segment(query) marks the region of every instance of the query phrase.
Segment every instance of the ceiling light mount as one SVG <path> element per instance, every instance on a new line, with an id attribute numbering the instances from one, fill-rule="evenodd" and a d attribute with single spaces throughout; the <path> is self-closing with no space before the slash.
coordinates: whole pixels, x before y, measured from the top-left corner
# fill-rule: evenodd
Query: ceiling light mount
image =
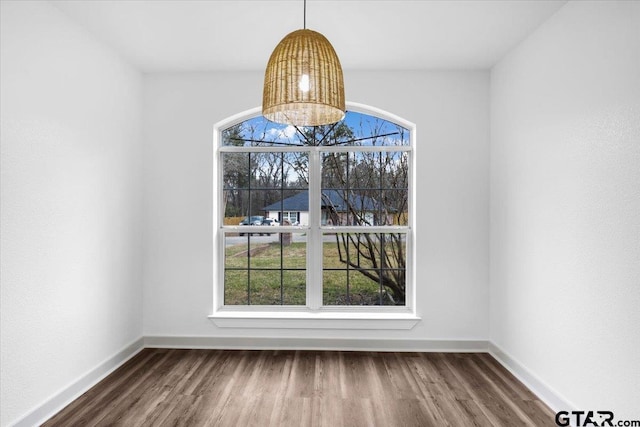
<path id="1" fill-rule="evenodd" d="M 334 123 L 343 119 L 345 112 L 344 79 L 340 61 L 331 43 L 321 34 L 306 28 L 306 0 L 304 0 L 304 11 L 303 29 L 294 31 L 285 36 L 275 48 L 268 62 L 265 74 L 263 96 L 263 116 L 272 121 L 299 126 L 314 126 Z"/>

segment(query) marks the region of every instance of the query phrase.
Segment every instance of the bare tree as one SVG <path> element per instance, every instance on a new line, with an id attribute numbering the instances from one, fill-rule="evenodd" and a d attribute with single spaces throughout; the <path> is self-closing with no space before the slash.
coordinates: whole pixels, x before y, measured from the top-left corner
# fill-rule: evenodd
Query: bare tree
<path id="1" fill-rule="evenodd" d="M 358 225 L 363 226 L 405 224 L 408 198 L 407 186 L 408 182 L 408 156 L 403 153 L 384 152 L 368 153 L 330 153 L 324 161 L 323 179 L 328 173 L 333 190 L 325 187 L 323 200 L 333 225 Z M 336 233 L 336 240 L 340 261 L 380 286 L 379 304 L 404 305 L 406 296 L 406 242 L 404 233 Z"/>
<path id="2" fill-rule="evenodd" d="M 327 153 L 322 160 L 323 207 L 329 220 L 334 225 L 356 225 L 361 226 L 406 224 L 408 199 L 408 155 L 402 152 L 364 152 Z M 340 262 L 379 285 L 378 304 L 404 305 L 406 297 L 406 241 L 404 233 L 335 233 Z M 380 122 L 378 121 L 369 126 L 371 133 L 363 138 L 364 131 L 350 128 L 343 123 L 336 126 L 320 126 L 307 129 L 305 135 L 307 142 L 316 145 L 338 145 L 345 144 L 356 145 L 361 141 L 368 140 L 369 145 L 389 145 Z M 405 129 L 398 127 L 399 140 L 404 138 Z"/>
<path id="3" fill-rule="evenodd" d="M 223 180 L 223 210 L 226 216 L 250 216 L 263 213 L 265 207 L 278 201 L 291 196 L 302 187 L 307 188 L 308 177 L 301 172 L 306 169 L 307 158 L 300 158 L 303 153 L 279 152 L 268 152 L 238 153 L 226 152 L 222 154 Z M 223 145 L 232 146 L 242 146 L 248 143 L 255 145 L 268 145 L 274 143 L 267 139 L 264 130 L 244 122 L 223 130 Z M 306 181 L 301 183 L 301 177 Z"/>
<path id="4" fill-rule="evenodd" d="M 222 153 L 223 175 L 223 211 L 226 216 L 238 216 L 243 214 L 244 209 L 241 189 L 249 187 L 247 168 L 247 164 L 250 159 L 247 153 Z M 244 130 L 243 122 L 222 131 L 223 145 L 238 146 L 243 146 L 242 138 Z"/>

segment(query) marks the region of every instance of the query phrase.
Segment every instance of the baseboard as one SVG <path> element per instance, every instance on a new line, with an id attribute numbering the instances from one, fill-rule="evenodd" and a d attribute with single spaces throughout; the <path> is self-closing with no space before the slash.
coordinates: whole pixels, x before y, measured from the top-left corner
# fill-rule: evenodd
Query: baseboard
<path id="1" fill-rule="evenodd" d="M 316 350 L 371 351 L 443 352 L 488 352 L 488 342 L 484 340 L 425 340 L 403 339 L 357 339 L 335 338 L 299 338 L 251 337 L 212 337 L 190 336 L 145 336 L 144 342 L 145 347 L 158 348 L 169 348 L 251 350 Z"/>
<path id="2" fill-rule="evenodd" d="M 88 372 L 68 386 L 58 392 L 17 421 L 11 425 L 15 427 L 26 427 L 37 426 L 43 423 L 104 378 L 114 371 L 144 348 L 144 339 L 141 337 L 126 346 L 93 369 Z"/>
<path id="3" fill-rule="evenodd" d="M 576 407 L 522 364 L 508 354 L 499 347 L 490 341 L 488 344 L 489 352 L 495 359 L 509 371 L 541 400 L 555 412 L 562 410 L 567 410 L 569 411 L 576 410 Z"/>

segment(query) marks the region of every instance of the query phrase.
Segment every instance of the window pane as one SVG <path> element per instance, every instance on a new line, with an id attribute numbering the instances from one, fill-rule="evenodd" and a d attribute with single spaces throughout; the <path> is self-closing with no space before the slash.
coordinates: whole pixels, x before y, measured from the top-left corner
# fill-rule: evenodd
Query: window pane
<path id="1" fill-rule="evenodd" d="M 404 152 L 352 152 L 348 153 L 324 153 L 322 165 L 322 225 L 365 226 L 398 225 L 407 225 L 408 183 L 408 154 Z"/>
<path id="2" fill-rule="evenodd" d="M 251 162 L 250 153 L 222 153 L 223 184 L 222 186 L 225 190 L 234 189 L 246 189 L 250 187 L 249 179 L 250 179 L 252 167 Z"/>
<path id="3" fill-rule="evenodd" d="M 380 201 L 381 199 L 381 210 L 379 213 L 379 225 L 400 225 L 404 226 L 408 225 L 408 190 L 385 190 L 381 192 Z"/>
<path id="4" fill-rule="evenodd" d="M 284 291 L 283 296 L 284 300 L 283 305 L 306 305 L 306 271 L 301 271 L 283 270 L 283 287 Z"/>
<path id="5" fill-rule="evenodd" d="M 335 126 L 331 125 L 295 128 L 294 126 L 275 123 L 269 121 L 262 116 L 255 117 L 233 126 L 222 131 L 222 146 L 241 146 L 245 147 L 258 146 L 270 146 L 277 147 L 285 145 L 332 145 L 355 146 L 408 146 L 410 142 L 410 134 L 408 130 L 392 122 L 380 118 L 357 112 L 347 111 L 344 119 Z"/>
<path id="6" fill-rule="evenodd" d="M 246 269 L 248 266 L 248 262 L 249 236 L 242 237 L 229 233 L 225 235 L 225 269 Z"/>
<path id="7" fill-rule="evenodd" d="M 225 273 L 224 302 L 225 305 L 244 305 L 248 304 L 248 273 L 246 270 L 242 271 L 226 270 Z"/>
<path id="8" fill-rule="evenodd" d="M 409 153 L 405 152 L 388 152 L 381 156 L 380 163 L 381 187 L 385 188 L 402 189 L 408 189 L 408 183 L 409 159 Z"/>
<path id="9" fill-rule="evenodd" d="M 336 234 L 325 234 L 323 248 L 323 264 L 324 274 L 323 293 L 326 305 L 404 305 L 406 284 L 406 235 L 402 233 L 338 233 Z"/>
<path id="10" fill-rule="evenodd" d="M 380 286 L 379 270 L 363 270 L 356 270 L 343 271 L 335 270 L 325 270 L 323 274 L 323 305 L 404 305 L 404 301 L 396 297 L 394 293 L 390 291 L 384 286 Z M 397 271 L 387 273 L 398 275 L 400 280 L 404 280 L 403 272 Z"/>
<path id="11" fill-rule="evenodd" d="M 389 291 L 383 287 L 382 300 L 382 305 L 403 305 L 406 303 L 399 298 L 394 292 Z M 406 269 L 397 269 L 395 270 L 390 270 L 386 271 L 385 275 L 391 278 L 392 283 L 406 283 Z"/>
<path id="12" fill-rule="evenodd" d="M 322 187 L 329 189 L 342 189 L 346 188 L 357 189 L 386 189 L 391 188 L 398 189 L 407 188 L 408 182 L 408 175 L 409 153 L 405 152 L 373 152 L 355 151 L 347 153 L 324 153 L 322 163 Z"/>
<path id="13" fill-rule="evenodd" d="M 282 248 L 283 252 L 283 268 L 288 269 L 306 269 L 307 243 L 307 238 L 306 234 L 300 233 L 282 233 L 281 237 L 283 244 Z"/>
<path id="14" fill-rule="evenodd" d="M 350 294 L 350 301 L 351 305 L 380 305 L 380 303 L 386 293 L 382 287 L 382 293 L 379 281 L 379 276 L 377 270 L 367 270 L 364 269 L 360 270 L 349 270 Z"/>
<path id="15" fill-rule="evenodd" d="M 375 259 L 368 250 L 368 246 L 367 235 L 363 233 L 325 233 L 323 239 L 324 239 L 323 248 L 323 269 L 345 269 L 348 262 L 356 265 L 361 268 L 373 268 Z"/>
<path id="16" fill-rule="evenodd" d="M 263 238 L 254 237 L 249 254 L 249 267 L 253 269 L 257 268 L 280 269 L 282 260 L 279 241 L 271 241 L 271 237 L 261 237 Z"/>
<path id="17" fill-rule="evenodd" d="M 338 240 L 341 235 L 339 234 L 328 233 L 323 235 L 323 269 L 342 269 L 346 266 L 342 260 L 346 259 L 346 254 L 343 248 L 343 246 L 338 244 Z"/>
<path id="18" fill-rule="evenodd" d="M 331 189 L 342 189 L 347 187 L 348 163 L 348 153 L 324 153 L 322 159 L 322 188 Z"/>
<path id="19" fill-rule="evenodd" d="M 340 240 L 343 246 L 348 247 L 349 261 L 358 268 L 367 269 L 379 266 L 379 260 L 376 250 L 372 251 L 372 248 L 377 249 L 377 241 L 373 235 L 362 233 L 343 233 Z"/>
<path id="20" fill-rule="evenodd" d="M 279 219 L 279 214 L 283 209 L 300 211 L 299 206 L 294 206 L 287 209 L 287 205 L 298 200 L 288 200 L 301 192 L 307 194 L 308 184 L 308 162 L 306 153 L 274 153 L 222 153 L 223 175 L 223 207 L 225 218 L 261 215 Z M 273 215 L 265 215 L 265 211 L 274 211 Z M 308 200 L 304 205 L 304 210 L 308 210 Z"/>
<path id="21" fill-rule="evenodd" d="M 225 233 L 225 305 L 257 305 L 306 304 L 306 268 L 307 244 L 306 233 L 281 233 L 274 226 L 274 232 L 260 236 L 259 233 L 247 233 L 241 236 L 236 233 Z"/>
<path id="22" fill-rule="evenodd" d="M 409 131 L 401 126 L 387 120 L 362 113 L 348 111 L 343 122 L 350 129 L 352 138 L 348 142 L 341 145 L 360 146 L 407 146 L 410 144 Z"/>
<path id="23" fill-rule="evenodd" d="M 251 153 L 252 167 L 252 188 L 269 189 L 307 188 L 308 184 L 307 173 L 308 165 L 306 153 L 276 152 L 269 153 L 265 152 L 259 153 Z"/>
<path id="24" fill-rule="evenodd" d="M 308 221 L 309 199 L 309 194 L 307 189 L 287 189 L 281 192 L 277 192 L 275 196 L 270 199 L 274 202 L 263 207 L 266 216 L 277 220 L 282 225 L 308 225 Z"/>
<path id="25" fill-rule="evenodd" d="M 347 300 L 347 271 L 329 271 L 325 270 L 323 273 L 323 305 L 348 305 Z"/>
<path id="26" fill-rule="evenodd" d="M 354 189 L 375 189 L 383 187 L 383 183 L 381 180 L 381 163 L 388 157 L 398 153 L 372 152 L 355 152 L 350 154 L 348 186 Z"/>
<path id="27" fill-rule="evenodd" d="M 250 270 L 250 305 L 280 305 L 281 297 L 281 290 L 280 271 Z"/>
<path id="28" fill-rule="evenodd" d="M 257 116 L 236 125 L 230 127 L 222 131 L 222 145 L 227 146 L 242 146 L 246 147 L 259 146 L 282 146 L 282 144 L 301 145 L 300 142 L 301 137 L 294 126 L 275 123 L 268 120 L 261 116 Z"/>
<path id="29" fill-rule="evenodd" d="M 224 219 L 223 221 L 224 225 L 247 225 L 261 219 L 252 217 L 264 217 L 264 213 L 262 209 L 264 205 L 264 198 L 262 192 L 257 190 L 250 190 L 229 189 L 224 190 L 223 199 Z M 241 222 L 251 216 L 251 222 Z"/>

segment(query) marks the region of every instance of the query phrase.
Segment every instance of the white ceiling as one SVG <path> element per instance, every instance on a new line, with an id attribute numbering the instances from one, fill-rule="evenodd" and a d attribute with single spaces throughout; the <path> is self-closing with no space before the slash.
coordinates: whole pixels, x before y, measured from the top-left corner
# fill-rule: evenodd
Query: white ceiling
<path id="1" fill-rule="evenodd" d="M 345 69 L 488 69 L 560 8 L 567 0 L 538 0 L 396 1 L 307 0 L 307 27 L 323 33 L 333 44 Z M 145 72 L 263 69 L 273 48 L 287 33 L 302 27 L 303 0 L 105 0 L 99 1 L 53 0 L 53 4 L 100 39 L 117 50 L 130 62 Z"/>

